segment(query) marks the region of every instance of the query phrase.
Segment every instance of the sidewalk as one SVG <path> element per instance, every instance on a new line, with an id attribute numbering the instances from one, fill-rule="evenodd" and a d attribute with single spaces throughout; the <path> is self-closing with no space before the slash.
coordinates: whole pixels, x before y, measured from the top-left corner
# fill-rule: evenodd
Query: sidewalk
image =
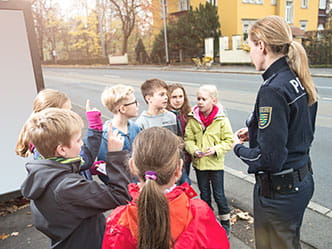
<path id="1" fill-rule="evenodd" d="M 197 68 L 193 65 L 143 65 L 87 65 L 89 66 L 81 65 L 68 66 L 66 65 L 46 65 L 42 67 L 59 67 L 59 68 L 63 67 L 86 68 L 96 68 L 124 70 L 151 70 L 174 71 L 198 72 L 215 73 L 248 74 L 255 74 L 259 75 L 263 73 L 258 71 L 257 71 L 254 66 L 246 65 L 223 65 L 215 64 L 217 65 L 212 65 L 209 69 Z M 310 70 L 312 77 L 317 77 L 332 78 L 332 68 L 310 68 Z"/>

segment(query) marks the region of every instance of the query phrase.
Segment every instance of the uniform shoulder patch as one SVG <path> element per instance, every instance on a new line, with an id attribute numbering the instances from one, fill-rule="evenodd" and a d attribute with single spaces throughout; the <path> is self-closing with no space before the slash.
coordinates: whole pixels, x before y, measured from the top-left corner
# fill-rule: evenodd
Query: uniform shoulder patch
<path id="1" fill-rule="evenodd" d="M 264 129 L 268 127 L 271 121 L 272 115 L 272 107 L 259 107 L 259 129 Z"/>

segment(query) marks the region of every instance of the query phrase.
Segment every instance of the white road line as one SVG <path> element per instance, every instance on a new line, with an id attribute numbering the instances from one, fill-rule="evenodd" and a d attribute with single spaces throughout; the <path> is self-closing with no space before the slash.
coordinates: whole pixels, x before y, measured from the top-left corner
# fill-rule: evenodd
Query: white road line
<path id="1" fill-rule="evenodd" d="M 170 84 L 174 83 L 178 83 L 184 85 L 195 86 L 196 87 L 201 85 L 201 83 L 186 82 L 176 81 L 172 81 L 166 80 L 167 83 L 172 83 Z"/>

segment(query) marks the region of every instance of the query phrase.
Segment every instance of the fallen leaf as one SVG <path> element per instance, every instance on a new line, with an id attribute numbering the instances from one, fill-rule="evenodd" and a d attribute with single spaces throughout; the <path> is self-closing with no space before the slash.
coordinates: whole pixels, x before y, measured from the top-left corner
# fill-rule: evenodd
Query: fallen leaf
<path id="1" fill-rule="evenodd" d="M 11 236 L 18 236 L 19 234 L 19 232 L 13 232 L 12 231 Z"/>
<path id="2" fill-rule="evenodd" d="M 1 234 L 0 237 L 1 240 L 3 240 L 7 239 L 10 235 L 8 234 Z"/>
<path id="3" fill-rule="evenodd" d="M 250 216 L 249 216 L 248 212 L 240 212 L 238 213 L 237 214 L 237 215 L 240 219 L 245 220 L 249 220 Z"/>

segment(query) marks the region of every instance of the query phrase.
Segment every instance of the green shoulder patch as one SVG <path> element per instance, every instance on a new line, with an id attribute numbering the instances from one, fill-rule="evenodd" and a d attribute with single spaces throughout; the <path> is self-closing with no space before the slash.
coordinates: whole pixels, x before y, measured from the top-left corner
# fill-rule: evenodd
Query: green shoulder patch
<path id="1" fill-rule="evenodd" d="M 271 121 L 272 115 L 272 107 L 260 107 L 259 110 L 259 129 L 264 129 L 268 127 Z"/>

